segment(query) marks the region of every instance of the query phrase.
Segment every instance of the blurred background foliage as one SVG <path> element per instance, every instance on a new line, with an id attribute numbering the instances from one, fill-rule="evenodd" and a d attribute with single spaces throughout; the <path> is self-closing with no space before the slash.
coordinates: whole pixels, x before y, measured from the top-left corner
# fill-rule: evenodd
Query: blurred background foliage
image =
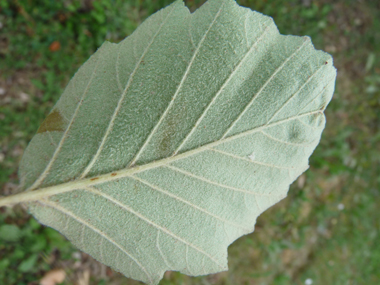
<path id="1" fill-rule="evenodd" d="M 167 272 L 161 284 L 277 284 L 380 284 L 380 48 L 380 2 L 375 0 L 242 0 L 238 3 L 273 17 L 282 34 L 309 35 L 316 47 L 332 54 L 338 71 L 338 76 L 335 95 L 326 111 L 327 126 L 319 145 L 310 160 L 311 168 L 290 187 L 289 196 L 259 217 L 254 233 L 241 238 L 229 247 L 229 271 L 209 276 L 192 278 L 175 272 Z M 148 16 L 171 2 L 170 0 L 0 0 L 0 195 L 8 195 L 17 192 L 17 167 L 24 149 L 76 70 L 105 40 L 117 42 L 129 35 Z M 62 284 L 141 284 L 126 278 L 79 252 L 56 231 L 39 225 L 21 205 L 10 209 L 0 208 L 0 284 L 38 285 L 41 278 L 54 269 L 61 269 L 67 277 Z M 193 11 L 205 1 L 189 0 L 185 3 Z"/>

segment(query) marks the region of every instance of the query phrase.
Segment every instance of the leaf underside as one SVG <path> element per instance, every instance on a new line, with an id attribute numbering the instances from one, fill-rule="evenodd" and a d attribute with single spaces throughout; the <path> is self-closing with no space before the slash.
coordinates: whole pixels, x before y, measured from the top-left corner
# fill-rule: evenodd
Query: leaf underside
<path id="1" fill-rule="evenodd" d="M 29 210 L 40 222 L 58 230 L 78 247 L 98 260 L 129 277 L 151 284 L 157 284 L 167 269 L 195 276 L 227 270 L 227 247 L 238 238 L 253 231 L 256 218 L 265 210 L 285 197 L 290 184 L 308 168 L 308 159 L 318 143 L 325 124 L 324 110 L 333 95 L 336 71 L 328 54 L 315 50 L 308 37 L 281 36 L 271 18 L 239 6 L 233 0 L 211 0 L 191 14 L 180 0 L 149 17 L 133 34 L 118 44 L 106 43 L 79 69 L 25 151 L 19 170 L 23 190 L 30 191 L 66 183 L 66 191 L 29 203 Z"/>

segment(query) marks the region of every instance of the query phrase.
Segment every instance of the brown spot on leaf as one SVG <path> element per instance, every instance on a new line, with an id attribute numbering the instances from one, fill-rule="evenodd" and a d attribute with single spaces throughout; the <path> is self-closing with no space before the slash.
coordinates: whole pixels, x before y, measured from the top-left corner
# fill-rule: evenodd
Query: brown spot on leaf
<path id="1" fill-rule="evenodd" d="M 116 176 L 118 174 L 116 173 L 111 173 L 111 176 Z"/>
<path id="2" fill-rule="evenodd" d="M 54 110 L 47 116 L 47 117 L 43 122 L 39 128 L 37 132 L 37 133 L 41 133 L 55 131 L 64 131 L 64 128 L 65 124 L 63 118 L 59 112 L 60 111 Z"/>
<path id="3" fill-rule="evenodd" d="M 185 120 L 182 118 L 186 117 L 187 110 L 185 104 L 177 108 L 181 109 L 181 112 L 176 112 L 167 116 L 167 120 L 161 137 L 159 142 L 158 149 L 158 153 L 159 153 L 157 158 L 163 158 L 169 156 L 175 150 L 176 136 L 179 131 L 180 131 L 178 122 Z"/>
<path id="4" fill-rule="evenodd" d="M 99 179 L 99 177 L 96 177 L 94 178 L 89 179 L 92 181 Z"/>

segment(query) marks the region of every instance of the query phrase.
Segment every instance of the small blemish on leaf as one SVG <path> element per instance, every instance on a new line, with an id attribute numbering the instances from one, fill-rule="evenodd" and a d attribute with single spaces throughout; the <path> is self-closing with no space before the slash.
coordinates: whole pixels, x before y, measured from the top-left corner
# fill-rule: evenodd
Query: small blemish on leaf
<path id="1" fill-rule="evenodd" d="M 253 151 L 248 157 L 250 160 L 255 161 L 255 154 Z"/>
<path id="2" fill-rule="evenodd" d="M 46 118 L 41 125 L 38 130 L 37 133 L 41 133 L 55 131 L 64 131 L 65 122 L 64 122 L 63 118 L 59 112 L 58 110 L 53 110 Z"/>
<path id="3" fill-rule="evenodd" d="M 89 179 L 92 181 L 99 179 L 99 177 L 96 177 L 94 178 Z"/>
<path id="4" fill-rule="evenodd" d="M 118 174 L 116 173 L 111 173 L 111 176 L 116 176 Z"/>

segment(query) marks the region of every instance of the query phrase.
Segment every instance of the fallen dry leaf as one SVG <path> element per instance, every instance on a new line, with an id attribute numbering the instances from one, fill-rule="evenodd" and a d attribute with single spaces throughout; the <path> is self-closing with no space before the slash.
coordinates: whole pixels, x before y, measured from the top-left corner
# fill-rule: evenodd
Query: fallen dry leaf
<path id="1" fill-rule="evenodd" d="M 46 273 L 42 279 L 40 281 L 40 285 L 55 285 L 63 282 L 65 278 L 66 274 L 64 270 L 62 269 L 54 269 L 56 270 L 52 270 Z"/>
<path id="2" fill-rule="evenodd" d="M 77 284 L 80 285 L 89 285 L 90 276 L 90 272 L 88 269 L 86 270 L 82 273 L 78 279 L 78 280 Z"/>
<path id="3" fill-rule="evenodd" d="M 19 95 L 19 99 L 21 102 L 22 103 L 28 103 L 28 102 L 30 98 L 30 97 L 27 93 L 21 92 Z"/>
<path id="4" fill-rule="evenodd" d="M 52 53 L 53 52 L 60 50 L 61 46 L 60 42 L 56 41 L 55 41 L 51 43 L 49 47 L 49 49 Z"/>
<path id="5" fill-rule="evenodd" d="M 298 188 L 303 189 L 303 188 L 305 185 L 306 179 L 306 175 L 304 174 L 300 176 L 299 177 L 297 180 L 297 184 Z"/>

